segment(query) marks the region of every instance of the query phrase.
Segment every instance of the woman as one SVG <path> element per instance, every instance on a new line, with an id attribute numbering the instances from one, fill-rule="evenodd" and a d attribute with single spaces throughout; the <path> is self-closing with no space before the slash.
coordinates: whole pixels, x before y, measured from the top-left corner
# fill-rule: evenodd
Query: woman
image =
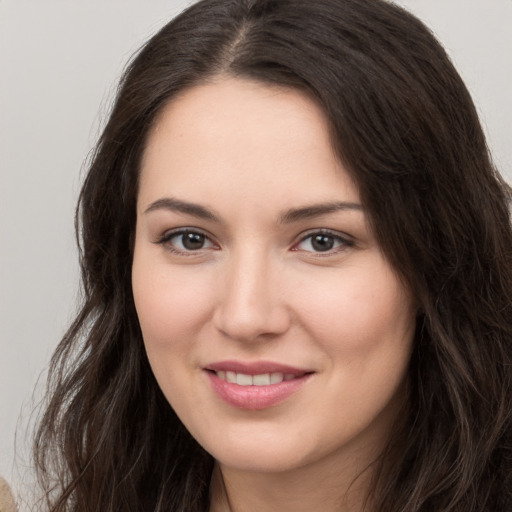
<path id="1" fill-rule="evenodd" d="M 512 508 L 511 404 L 512 236 L 509 213 L 510 191 L 493 168 L 471 98 L 441 47 L 419 20 L 382 0 L 252 0 L 208 0 L 195 4 L 161 30 L 141 50 L 124 75 L 110 119 L 99 142 L 80 196 L 78 215 L 84 295 L 83 307 L 54 356 L 50 385 L 52 394 L 36 440 L 36 459 L 50 510 L 192 510 L 485 511 L 506 511 Z"/>

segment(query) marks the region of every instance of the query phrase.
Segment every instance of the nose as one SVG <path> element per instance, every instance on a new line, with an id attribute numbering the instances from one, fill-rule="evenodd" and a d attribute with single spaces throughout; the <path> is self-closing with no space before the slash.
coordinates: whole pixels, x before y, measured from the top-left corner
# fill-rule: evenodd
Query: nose
<path id="1" fill-rule="evenodd" d="M 260 254 L 248 254 L 234 257 L 227 262 L 221 279 L 218 304 L 214 313 L 214 324 L 221 333 L 231 339 L 245 342 L 250 341 L 274 338 L 286 332 L 290 326 L 290 312 L 286 304 L 283 282 L 278 265 L 273 265 L 268 256 Z"/>

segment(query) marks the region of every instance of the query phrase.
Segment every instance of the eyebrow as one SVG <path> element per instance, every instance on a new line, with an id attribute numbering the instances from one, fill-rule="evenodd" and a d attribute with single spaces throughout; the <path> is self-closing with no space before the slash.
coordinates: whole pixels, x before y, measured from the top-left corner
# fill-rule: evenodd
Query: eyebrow
<path id="1" fill-rule="evenodd" d="M 283 213 L 280 218 L 280 222 L 285 224 L 316 217 L 327 214 L 333 213 L 338 211 L 351 210 L 363 212 L 363 208 L 361 204 L 350 202 L 330 202 L 328 203 L 316 204 L 297 208 L 293 208 Z"/>
<path id="2" fill-rule="evenodd" d="M 302 220 L 312 218 L 339 211 L 350 210 L 363 212 L 363 208 L 361 204 L 350 202 L 330 202 L 310 205 L 290 209 L 281 214 L 279 221 L 283 224 L 288 224 Z M 145 211 L 146 214 L 150 212 L 162 209 L 187 214 L 198 218 L 216 222 L 220 222 L 220 217 L 205 207 L 198 204 L 172 198 L 161 198 L 151 203 Z"/>
<path id="3" fill-rule="evenodd" d="M 154 211 L 162 209 L 187 214 L 202 219 L 219 222 L 220 218 L 210 210 L 200 205 L 193 203 L 172 198 L 162 198 L 151 203 L 144 213 L 148 213 Z"/>

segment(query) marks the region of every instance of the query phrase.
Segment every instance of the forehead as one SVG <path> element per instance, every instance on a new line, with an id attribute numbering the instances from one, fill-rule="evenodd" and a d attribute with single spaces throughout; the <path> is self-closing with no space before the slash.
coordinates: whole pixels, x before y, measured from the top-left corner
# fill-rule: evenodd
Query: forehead
<path id="1" fill-rule="evenodd" d="M 243 195 L 247 200 L 254 196 L 285 200 L 295 193 L 298 201 L 358 200 L 357 189 L 332 148 L 329 124 L 324 112 L 314 101 L 301 91 L 239 79 L 227 78 L 212 83 L 202 84 L 186 90 L 167 104 L 157 118 L 149 135 L 141 166 L 140 199 L 149 201 L 157 193 L 185 194 L 187 199 L 196 201 L 219 196 L 230 198 Z"/>

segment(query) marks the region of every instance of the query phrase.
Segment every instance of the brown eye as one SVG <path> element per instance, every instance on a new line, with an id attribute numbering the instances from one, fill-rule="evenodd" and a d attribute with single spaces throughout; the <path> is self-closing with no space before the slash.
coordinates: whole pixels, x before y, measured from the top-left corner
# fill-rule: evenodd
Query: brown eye
<path id="1" fill-rule="evenodd" d="M 189 232 L 181 235 L 181 243 L 184 248 L 188 250 L 195 250 L 202 249 L 205 244 L 206 237 L 199 233 Z"/>
<path id="2" fill-rule="evenodd" d="M 320 252 L 331 250 L 334 246 L 335 241 L 333 236 L 322 234 L 318 234 L 311 237 L 311 245 L 314 250 Z"/>
<path id="3" fill-rule="evenodd" d="M 328 253 L 330 252 L 335 253 L 349 247 L 353 246 L 354 242 L 349 239 L 345 238 L 338 234 L 324 231 L 317 231 L 303 237 L 299 243 L 293 247 L 293 250 L 297 250 L 314 253 Z"/>
<path id="4" fill-rule="evenodd" d="M 180 230 L 167 233 L 157 242 L 163 245 L 172 252 L 184 254 L 202 250 L 205 249 L 215 248 L 216 246 L 206 234 L 200 232 L 187 229 L 180 229 Z"/>

